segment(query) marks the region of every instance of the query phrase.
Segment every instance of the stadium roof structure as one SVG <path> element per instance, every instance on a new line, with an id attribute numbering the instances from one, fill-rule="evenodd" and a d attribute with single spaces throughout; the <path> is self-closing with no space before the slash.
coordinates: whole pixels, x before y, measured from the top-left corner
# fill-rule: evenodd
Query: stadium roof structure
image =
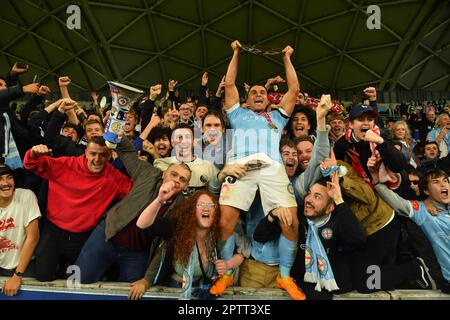
<path id="1" fill-rule="evenodd" d="M 21 77 L 24 82 L 31 81 L 36 73 L 43 82 L 56 89 L 58 76 L 70 75 L 73 85 L 71 90 L 87 91 L 104 89 L 107 80 L 116 80 L 142 89 L 156 83 L 166 83 L 171 79 L 176 79 L 181 87 L 197 91 L 203 71 L 209 71 L 210 89 L 214 90 L 225 72 L 232 53 L 230 43 L 237 38 L 242 43 L 274 48 L 290 45 L 295 49 L 293 59 L 303 90 L 359 90 L 371 84 L 381 90 L 424 90 L 446 92 L 450 91 L 450 13 L 449 1 L 441 0 L 436 1 L 398 0 L 394 1 L 336 0 L 321 1 L 273 0 L 125 0 L 79 0 L 69 1 L 47 0 L 8 0 L 0 2 L 0 73 L 5 73 L 14 62 L 21 61 L 30 65 L 30 71 Z M 284 73 L 281 55 L 265 56 L 243 53 L 239 63 L 238 83 L 264 83 L 267 78 Z M 68 5 L 78 5 L 81 10 L 81 28 L 72 30 L 67 27 Z M 381 13 L 381 29 L 370 30 L 366 24 L 370 14 L 366 12 L 369 5 L 378 5 Z"/>

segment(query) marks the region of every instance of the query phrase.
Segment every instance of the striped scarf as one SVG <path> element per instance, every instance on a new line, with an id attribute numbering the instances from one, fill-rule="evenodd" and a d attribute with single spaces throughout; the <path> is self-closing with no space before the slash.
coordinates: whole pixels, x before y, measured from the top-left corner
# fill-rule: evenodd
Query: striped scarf
<path id="1" fill-rule="evenodd" d="M 5 137 L 4 146 L 4 152 L 2 155 L 5 160 L 5 164 L 9 166 L 12 170 L 20 168 L 23 168 L 22 160 L 19 153 L 13 136 L 11 130 L 11 124 L 9 116 L 6 112 L 3 115 L 5 122 L 4 130 L 5 134 L 4 139 Z"/>

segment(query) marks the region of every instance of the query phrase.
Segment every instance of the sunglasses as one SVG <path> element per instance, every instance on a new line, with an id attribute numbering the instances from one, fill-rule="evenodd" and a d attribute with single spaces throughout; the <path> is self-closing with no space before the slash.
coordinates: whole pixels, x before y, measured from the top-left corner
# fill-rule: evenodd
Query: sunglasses
<path id="1" fill-rule="evenodd" d="M 215 209 L 216 207 L 217 206 L 213 203 L 208 203 L 200 202 L 198 203 L 197 204 L 197 208 L 202 209 L 207 209 L 205 208 L 212 210 L 210 209 Z"/>
<path id="2" fill-rule="evenodd" d="M 410 180 L 410 184 L 417 185 L 419 184 L 419 180 Z"/>

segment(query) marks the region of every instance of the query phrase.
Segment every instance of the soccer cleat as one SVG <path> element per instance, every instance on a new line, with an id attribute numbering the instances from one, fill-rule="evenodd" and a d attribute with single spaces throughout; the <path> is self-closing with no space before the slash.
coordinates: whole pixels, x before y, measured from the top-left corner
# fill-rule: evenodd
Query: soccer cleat
<path id="1" fill-rule="evenodd" d="M 224 274 L 217 279 L 210 289 L 210 294 L 218 296 L 222 295 L 226 288 L 232 286 L 234 282 L 234 278 L 233 275 Z"/>
<path id="2" fill-rule="evenodd" d="M 279 276 L 277 276 L 276 281 L 278 285 L 281 289 L 283 289 L 288 292 L 292 299 L 297 300 L 306 300 L 306 296 L 305 295 L 300 288 L 296 285 L 295 280 L 291 277 L 282 278 Z"/>

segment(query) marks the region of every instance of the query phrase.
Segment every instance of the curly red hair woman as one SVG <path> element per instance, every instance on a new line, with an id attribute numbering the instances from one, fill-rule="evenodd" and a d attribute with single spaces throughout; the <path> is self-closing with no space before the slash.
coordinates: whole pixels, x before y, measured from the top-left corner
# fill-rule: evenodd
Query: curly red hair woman
<path id="1" fill-rule="evenodd" d="M 185 268 L 196 244 L 197 244 L 201 252 L 202 256 L 208 257 L 212 254 L 214 254 L 219 233 L 219 226 L 220 214 L 218 202 L 214 194 L 206 190 L 202 190 L 195 193 L 180 204 L 175 211 L 175 218 L 177 222 L 175 232 L 173 237 L 174 245 L 174 250 L 173 261 L 174 265 L 179 264 Z"/>

